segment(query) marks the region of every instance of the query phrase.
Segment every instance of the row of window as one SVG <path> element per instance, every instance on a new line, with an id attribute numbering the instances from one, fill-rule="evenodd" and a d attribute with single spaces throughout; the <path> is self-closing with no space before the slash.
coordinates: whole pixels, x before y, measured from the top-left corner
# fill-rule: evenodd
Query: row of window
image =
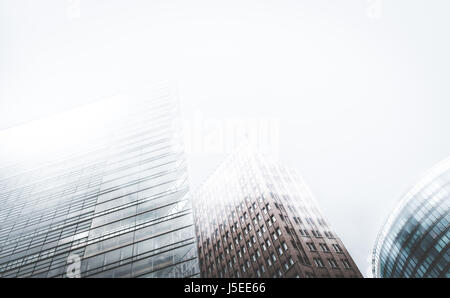
<path id="1" fill-rule="evenodd" d="M 319 245 L 321 248 L 323 252 L 330 252 L 330 250 L 326 243 L 319 243 Z M 311 242 L 307 242 L 306 244 L 310 250 L 311 251 L 317 251 L 317 249 L 314 243 Z M 344 252 L 343 251 L 341 247 L 337 244 L 332 244 L 332 246 L 335 252 L 340 253 Z"/>
<path id="2" fill-rule="evenodd" d="M 324 238 L 319 230 L 311 230 L 311 234 L 312 233 L 314 237 L 319 238 Z M 299 231 L 300 235 L 306 237 L 310 237 L 308 230 L 304 229 L 299 229 Z M 330 231 L 324 231 L 325 236 L 330 239 L 335 239 L 335 238 L 332 232 Z"/>
<path id="3" fill-rule="evenodd" d="M 325 265 L 323 261 L 320 257 L 317 257 L 313 259 L 316 266 L 318 267 L 325 268 Z M 331 268 L 339 268 L 338 264 L 334 258 L 328 258 L 327 261 Z M 348 259 L 341 259 L 341 262 L 346 269 L 351 269 L 352 267 Z"/>

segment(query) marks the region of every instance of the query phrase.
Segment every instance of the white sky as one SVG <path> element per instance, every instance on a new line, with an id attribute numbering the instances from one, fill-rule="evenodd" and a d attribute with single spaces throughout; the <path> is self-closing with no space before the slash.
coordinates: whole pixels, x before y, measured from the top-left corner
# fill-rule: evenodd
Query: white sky
<path id="1" fill-rule="evenodd" d="M 187 1 L 161 0 L 155 1 L 119 0 L 0 0 L 0 128 L 6 128 L 146 84 L 151 81 L 169 80 L 177 83 L 184 116 L 190 118 L 198 112 L 205 118 L 219 120 L 235 117 L 279 120 L 279 158 L 281 162 L 297 168 L 303 175 L 326 215 L 365 274 L 368 265 L 367 259 L 380 226 L 401 195 L 430 167 L 450 154 L 450 2 L 446 0 L 275 0 L 193 0 Z M 223 156 L 190 154 L 191 181 L 194 188 L 215 168 Z"/>

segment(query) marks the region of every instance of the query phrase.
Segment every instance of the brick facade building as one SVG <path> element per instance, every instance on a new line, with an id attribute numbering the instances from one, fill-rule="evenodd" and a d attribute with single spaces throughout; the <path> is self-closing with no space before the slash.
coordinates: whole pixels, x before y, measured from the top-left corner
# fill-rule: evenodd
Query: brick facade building
<path id="1" fill-rule="evenodd" d="M 294 170 L 283 167 L 271 162 L 247 148 L 243 148 L 223 162 L 219 167 L 198 190 L 194 195 L 193 202 L 201 277 L 298 277 L 302 278 L 343 277 L 363 277 L 342 242 L 324 219 L 314 199 L 300 176 Z"/>

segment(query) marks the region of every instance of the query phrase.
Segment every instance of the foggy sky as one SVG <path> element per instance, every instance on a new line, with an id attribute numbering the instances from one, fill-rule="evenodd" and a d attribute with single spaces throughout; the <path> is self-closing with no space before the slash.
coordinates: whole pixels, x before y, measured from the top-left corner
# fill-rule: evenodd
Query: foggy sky
<path id="1" fill-rule="evenodd" d="M 446 0 L 393 0 L 389 1 L 345 0 L 276 0 L 224 1 L 204 0 L 178 1 L 96 0 L 64 1 L 0 0 L 0 128 L 4 129 L 111 95 L 135 88 L 152 81 L 168 80 L 176 83 L 184 117 L 191 119 L 199 111 L 204 119 L 224 120 L 231 117 L 279 120 L 279 161 L 299 170 L 334 228 L 364 274 L 368 266 L 367 260 L 381 224 L 403 194 L 434 164 L 450 155 L 450 2 Z M 207 155 L 193 152 L 189 157 L 191 186 L 197 187 L 220 162 L 226 154 Z"/>

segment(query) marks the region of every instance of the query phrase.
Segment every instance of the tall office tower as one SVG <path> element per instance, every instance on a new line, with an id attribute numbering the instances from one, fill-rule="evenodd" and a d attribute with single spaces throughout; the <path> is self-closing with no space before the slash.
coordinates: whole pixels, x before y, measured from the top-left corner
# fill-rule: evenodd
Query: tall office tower
<path id="1" fill-rule="evenodd" d="M 294 170 L 279 166 L 256 154 L 248 146 L 242 148 L 223 163 L 219 167 L 193 195 L 193 203 L 201 277 L 296 277 L 307 278 L 314 277 L 363 277 L 342 243 L 323 218 L 314 199 L 302 179 Z"/>
<path id="2" fill-rule="evenodd" d="M 399 278 L 450 277 L 450 214 L 450 157 L 437 165 L 402 198 L 383 226 L 379 234 L 373 251 L 372 268 L 374 277 Z"/>
<path id="3" fill-rule="evenodd" d="M 199 275 L 198 262 L 189 190 L 186 177 L 186 167 L 180 135 L 177 124 L 177 104 L 171 91 L 163 85 L 156 86 L 145 96 L 116 96 L 22 127 L 3 132 L 0 141 L 2 149 L 0 153 L 8 154 L 6 162 L 3 158 L 0 173 L 0 277 L 193 277 Z M 19 144 L 15 150 L 10 146 L 18 140 L 27 140 L 26 144 Z"/>

